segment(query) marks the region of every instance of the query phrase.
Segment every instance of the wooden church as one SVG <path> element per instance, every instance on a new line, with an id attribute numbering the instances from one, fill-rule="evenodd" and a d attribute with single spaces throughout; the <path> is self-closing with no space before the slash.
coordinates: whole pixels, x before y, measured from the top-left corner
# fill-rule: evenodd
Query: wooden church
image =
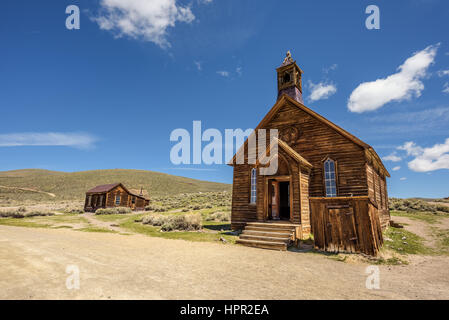
<path id="1" fill-rule="evenodd" d="M 278 96 L 277 101 L 256 128 L 255 133 L 260 129 L 278 129 L 277 139 L 266 139 L 266 150 L 270 150 L 274 140 L 277 144 L 277 153 L 269 155 L 270 151 L 265 154 L 277 160 L 277 170 L 274 174 L 262 175 L 260 170 L 264 165 L 258 161 L 252 163 L 247 159 L 251 151 L 247 139 L 230 164 L 233 168 L 232 229 L 242 229 L 238 243 L 250 246 L 284 250 L 295 241 L 313 236 L 314 244 L 317 249 L 335 252 L 360 252 L 371 255 L 377 254 L 383 242 L 382 230 L 389 225 L 390 217 L 389 213 L 386 177 L 390 176 L 376 152 L 372 147 L 307 107 L 303 103 L 302 72 L 288 51 L 287 56 L 277 71 Z M 243 152 L 244 162 L 236 162 L 236 156 Z"/>

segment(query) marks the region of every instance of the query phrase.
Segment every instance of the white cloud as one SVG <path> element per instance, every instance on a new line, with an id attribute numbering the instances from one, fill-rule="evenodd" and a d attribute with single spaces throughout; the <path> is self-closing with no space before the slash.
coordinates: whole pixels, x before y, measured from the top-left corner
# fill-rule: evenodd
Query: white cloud
<path id="1" fill-rule="evenodd" d="M 171 46 L 166 38 L 168 28 L 175 26 L 177 22 L 191 23 L 195 18 L 190 8 L 178 5 L 176 0 L 101 0 L 100 5 L 100 11 L 98 16 L 94 18 L 101 29 L 107 30 L 113 32 L 117 37 L 128 36 L 135 39 L 139 39 L 152 42 L 164 48 Z"/>
<path id="2" fill-rule="evenodd" d="M 240 76 L 242 75 L 242 67 L 237 67 L 236 69 L 236 73 Z"/>
<path id="3" fill-rule="evenodd" d="M 360 113 L 375 110 L 390 102 L 406 100 L 410 99 L 414 96 L 419 97 L 424 88 L 421 79 L 427 76 L 427 70 L 434 61 L 439 44 L 436 44 L 416 53 L 405 61 L 398 69 L 398 72 L 385 78 L 370 82 L 366 82 L 359 85 L 351 94 L 348 103 L 348 109 L 352 112 Z"/>
<path id="4" fill-rule="evenodd" d="M 407 180 L 407 178 L 405 177 L 401 177 L 400 180 L 403 181 Z"/>
<path id="5" fill-rule="evenodd" d="M 445 93 L 449 93 L 449 82 L 447 82 L 444 84 L 443 91 L 441 92 Z"/>
<path id="6" fill-rule="evenodd" d="M 448 76 L 449 74 L 449 70 L 439 70 L 437 73 L 439 77 L 441 77 Z"/>
<path id="7" fill-rule="evenodd" d="M 82 148 L 88 148 L 93 147 L 94 143 L 97 139 L 89 134 L 77 133 L 58 133 L 54 132 L 42 133 L 34 133 L 30 132 L 28 133 L 22 133 L 0 134 L 0 147 L 34 146 L 62 146 Z"/>
<path id="8" fill-rule="evenodd" d="M 426 172 L 433 171 L 441 169 L 449 169 L 449 138 L 447 138 L 443 144 L 436 144 L 429 148 L 423 148 L 417 145 L 413 142 L 407 142 L 402 146 L 397 149 L 406 151 L 408 155 L 416 157 L 408 163 L 408 167 L 412 170 L 418 172 Z"/>
<path id="9" fill-rule="evenodd" d="M 397 162 L 401 161 L 402 159 L 401 157 L 397 156 L 396 152 L 393 152 L 393 153 L 389 155 L 382 158 L 384 161 L 388 161 Z"/>
<path id="10" fill-rule="evenodd" d="M 331 71 L 332 71 L 336 70 L 338 66 L 337 64 L 334 64 L 328 67 L 323 68 L 323 72 L 326 74 L 327 74 Z"/>
<path id="11" fill-rule="evenodd" d="M 196 66 L 198 71 L 201 71 L 202 69 L 202 63 L 198 61 L 194 61 L 195 66 Z"/>
<path id="12" fill-rule="evenodd" d="M 397 171 L 401 169 L 401 167 L 399 166 L 397 166 L 392 169 L 393 171 Z"/>
<path id="13" fill-rule="evenodd" d="M 321 82 L 317 84 L 315 84 L 310 81 L 309 82 L 309 87 L 311 91 L 311 93 L 308 99 L 312 102 L 324 99 L 327 99 L 338 91 L 334 84 L 327 84 L 323 82 Z"/>
<path id="14" fill-rule="evenodd" d="M 217 75 L 218 74 L 221 76 L 225 77 L 229 77 L 229 72 L 227 71 L 217 71 Z"/>
<path id="15" fill-rule="evenodd" d="M 411 142 L 407 142 L 402 146 L 400 146 L 396 149 L 406 151 L 407 155 L 410 156 L 417 156 L 423 152 L 423 149 L 415 144 L 414 142 L 410 141 Z"/>

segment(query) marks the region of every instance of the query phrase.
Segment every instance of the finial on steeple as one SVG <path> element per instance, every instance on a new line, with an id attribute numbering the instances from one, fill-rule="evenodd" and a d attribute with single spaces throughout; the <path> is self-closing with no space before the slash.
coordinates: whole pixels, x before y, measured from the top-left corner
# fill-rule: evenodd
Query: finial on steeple
<path id="1" fill-rule="evenodd" d="M 294 62 L 293 58 L 292 58 L 290 50 L 288 50 L 282 64 L 280 65 L 283 66 L 290 64 Z"/>
<path id="2" fill-rule="evenodd" d="M 286 94 L 301 103 L 303 103 L 302 94 L 302 70 L 298 67 L 296 63 L 293 59 L 289 49 L 280 67 L 276 69 L 278 76 L 278 99 L 283 95 L 281 94 Z"/>

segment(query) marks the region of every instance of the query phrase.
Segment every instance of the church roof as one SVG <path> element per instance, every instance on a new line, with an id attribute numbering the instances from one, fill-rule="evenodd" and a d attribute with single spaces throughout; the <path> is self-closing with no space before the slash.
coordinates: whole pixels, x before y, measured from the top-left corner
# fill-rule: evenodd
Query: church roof
<path id="1" fill-rule="evenodd" d="M 309 162 L 285 142 L 282 140 L 278 138 L 274 138 L 273 140 L 275 140 L 280 148 L 281 148 L 290 156 L 303 166 L 310 168 L 314 166 Z M 274 144 L 272 144 L 271 143 L 269 153 L 270 151 L 270 155 L 265 154 L 263 158 L 261 159 L 271 158 L 276 155 L 272 153 L 272 151 Z"/>
<path id="2" fill-rule="evenodd" d="M 262 128 L 271 120 L 278 111 L 284 104 L 285 102 L 289 102 L 300 109 L 321 122 L 327 125 L 357 145 L 366 150 L 367 155 L 373 158 L 380 166 L 380 167 L 386 176 L 390 177 L 390 174 L 384 166 L 380 158 L 371 146 L 367 144 L 361 140 L 327 119 L 285 94 L 283 94 L 278 100 L 275 104 L 258 125 L 255 130 Z M 235 162 L 236 156 L 239 152 L 243 152 L 245 147 L 247 144 L 247 139 L 245 142 L 233 158 L 228 164 L 232 166 Z"/>

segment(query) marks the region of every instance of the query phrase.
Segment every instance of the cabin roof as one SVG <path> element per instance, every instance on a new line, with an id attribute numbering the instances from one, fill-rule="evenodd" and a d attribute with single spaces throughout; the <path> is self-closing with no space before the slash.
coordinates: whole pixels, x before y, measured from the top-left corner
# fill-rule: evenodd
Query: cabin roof
<path id="1" fill-rule="evenodd" d="M 390 177 L 390 174 L 384 166 L 380 158 L 372 147 L 361 140 L 327 119 L 285 94 L 283 94 L 277 101 L 275 104 L 258 125 L 255 130 L 259 129 L 266 125 L 274 116 L 278 111 L 284 104 L 285 102 L 289 102 L 300 109 L 321 122 L 327 125 L 357 145 L 366 150 L 369 155 L 379 164 L 379 166 L 386 176 Z M 229 163 L 231 166 L 235 163 L 235 159 L 238 152 Z M 240 149 L 244 150 L 243 148 L 247 145 L 247 139 Z"/>
<path id="2" fill-rule="evenodd" d="M 140 194 L 141 190 L 135 189 L 129 189 L 125 187 L 122 183 L 114 183 L 112 184 L 99 185 L 87 191 L 86 194 L 99 193 L 106 193 L 110 191 L 116 187 L 120 185 L 125 189 L 125 191 L 134 196 L 142 198 L 146 200 L 149 200 L 149 195 L 148 191 L 144 190 L 142 190 L 142 195 Z"/>
<path id="3" fill-rule="evenodd" d="M 146 200 L 150 200 L 149 198 L 149 194 L 147 190 L 133 189 L 128 189 L 130 193 L 131 194 L 138 197 L 143 198 Z M 142 195 L 141 193 L 142 191 Z"/>
<path id="4" fill-rule="evenodd" d="M 122 183 L 112 183 L 114 184 L 109 184 L 99 185 L 87 191 L 86 193 L 98 193 L 107 192 L 111 190 L 117 186 L 121 184 Z"/>

